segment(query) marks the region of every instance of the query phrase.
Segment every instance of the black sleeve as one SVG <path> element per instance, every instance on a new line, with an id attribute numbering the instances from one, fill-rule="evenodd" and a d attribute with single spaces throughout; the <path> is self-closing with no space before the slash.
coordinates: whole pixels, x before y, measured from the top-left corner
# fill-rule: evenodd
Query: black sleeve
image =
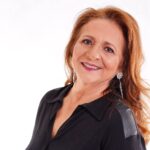
<path id="1" fill-rule="evenodd" d="M 30 145 L 30 144 L 32 141 L 32 140 L 34 137 L 37 131 L 39 125 L 39 121 L 41 116 L 41 112 L 43 108 L 44 102 L 47 95 L 47 93 L 46 93 L 41 100 L 39 104 L 37 112 L 35 121 L 32 135 L 31 139 L 26 149 L 27 150 L 29 149 Z"/>
<path id="2" fill-rule="evenodd" d="M 138 134 L 139 135 L 135 135 L 130 137 L 125 140 L 124 149 L 125 150 L 125 149 L 128 150 L 146 150 L 145 144 L 144 140 L 142 136 Z"/>
<path id="3" fill-rule="evenodd" d="M 106 131 L 101 145 L 102 145 L 101 149 L 104 150 L 146 150 L 145 143 L 143 137 L 137 132 L 136 134 L 132 134 L 132 133 L 127 137 L 125 137 L 125 130 L 127 130 L 129 129 L 124 129 L 126 128 L 123 123 L 121 115 L 116 111 L 112 116 L 112 118 L 108 121 Z M 129 130 L 130 131 L 130 128 Z"/>

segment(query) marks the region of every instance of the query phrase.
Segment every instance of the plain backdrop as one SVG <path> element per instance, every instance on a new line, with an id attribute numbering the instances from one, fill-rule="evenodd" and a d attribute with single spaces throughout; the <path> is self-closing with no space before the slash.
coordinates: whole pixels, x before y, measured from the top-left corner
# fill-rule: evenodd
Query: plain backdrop
<path id="1" fill-rule="evenodd" d="M 0 0 L 0 150 L 24 150 L 29 143 L 32 133 L 38 106 L 43 95 L 49 90 L 58 87 L 63 86 L 66 79 L 64 64 L 64 50 L 70 35 L 71 30 L 74 22 L 79 13 L 84 9 L 88 7 L 92 7 L 96 8 L 111 5 L 119 7 L 125 10 L 135 17 L 140 27 L 143 49 L 145 60 L 142 70 L 141 75 L 144 79 L 150 83 L 150 71 L 148 66 L 150 66 L 149 38 L 150 32 L 150 8 L 149 10 L 150 1 L 146 0 Z M 150 146 L 146 146 L 150 150 Z"/>

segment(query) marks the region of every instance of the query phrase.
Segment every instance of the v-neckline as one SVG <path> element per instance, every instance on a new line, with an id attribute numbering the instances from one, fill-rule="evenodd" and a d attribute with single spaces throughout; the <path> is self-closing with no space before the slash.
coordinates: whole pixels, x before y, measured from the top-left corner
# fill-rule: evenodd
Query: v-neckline
<path id="1" fill-rule="evenodd" d="M 63 122 L 59 127 L 54 135 L 53 134 L 53 130 L 57 115 L 58 112 L 61 107 L 62 106 L 60 106 L 53 117 L 51 130 L 50 133 L 50 139 L 53 140 L 56 138 L 57 138 L 57 137 L 59 134 L 61 130 L 72 118 L 72 117 L 79 108 L 81 106 L 79 105 L 77 106 L 76 107 L 69 116 L 68 118 L 67 116 L 67 120 L 66 118 L 64 122 L 63 120 Z"/>

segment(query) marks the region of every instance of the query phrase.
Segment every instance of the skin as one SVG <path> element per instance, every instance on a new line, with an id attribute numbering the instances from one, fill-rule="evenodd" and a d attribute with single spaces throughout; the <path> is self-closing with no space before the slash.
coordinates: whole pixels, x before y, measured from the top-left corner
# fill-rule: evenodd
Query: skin
<path id="1" fill-rule="evenodd" d="M 122 32 L 119 26 L 114 22 L 107 19 L 94 19 L 83 26 L 81 30 L 80 35 L 74 46 L 73 51 L 72 61 L 72 65 L 76 74 L 77 78 L 77 80 L 74 85 L 70 92 L 70 97 L 72 98 L 72 102 L 76 102 L 80 100 L 83 101 L 87 101 L 91 99 L 92 98 L 97 98 L 101 96 L 103 91 L 108 87 L 111 80 L 117 73 L 121 71 L 121 65 L 123 57 L 122 55 L 125 44 L 125 40 Z M 100 67 L 102 69 L 95 71 L 89 71 L 85 70 L 83 66 L 82 67 L 81 62 L 88 62 Z"/>
<path id="2" fill-rule="evenodd" d="M 77 106 L 81 104 L 90 102 L 102 96 L 103 90 L 108 87 L 110 81 L 117 73 L 121 71 L 122 54 L 124 49 L 125 41 L 122 32 L 117 24 L 111 21 L 104 19 L 96 19 L 91 21 L 82 27 L 79 38 L 74 46 L 73 50 L 72 61 L 72 65 L 77 76 L 77 79 L 73 86 L 67 95 L 64 97 L 62 106 L 57 113 L 54 124 L 51 136 L 54 137 L 60 127 L 71 115 Z M 82 62 L 88 62 L 97 65 L 102 69 L 95 71 L 89 71 L 85 70 L 81 63 Z"/>

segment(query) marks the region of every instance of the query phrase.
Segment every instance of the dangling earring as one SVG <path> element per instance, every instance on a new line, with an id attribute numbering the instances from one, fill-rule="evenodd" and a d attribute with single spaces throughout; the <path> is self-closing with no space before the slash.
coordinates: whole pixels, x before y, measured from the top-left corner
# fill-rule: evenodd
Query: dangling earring
<path id="1" fill-rule="evenodd" d="M 123 100 L 123 91 L 122 87 L 121 78 L 123 77 L 123 73 L 122 72 L 118 72 L 120 73 L 116 73 L 118 74 L 116 75 L 118 80 L 119 80 L 119 84 L 120 92 Z"/>
<path id="2" fill-rule="evenodd" d="M 76 78 L 76 74 L 73 70 L 73 84 L 75 82 Z"/>

